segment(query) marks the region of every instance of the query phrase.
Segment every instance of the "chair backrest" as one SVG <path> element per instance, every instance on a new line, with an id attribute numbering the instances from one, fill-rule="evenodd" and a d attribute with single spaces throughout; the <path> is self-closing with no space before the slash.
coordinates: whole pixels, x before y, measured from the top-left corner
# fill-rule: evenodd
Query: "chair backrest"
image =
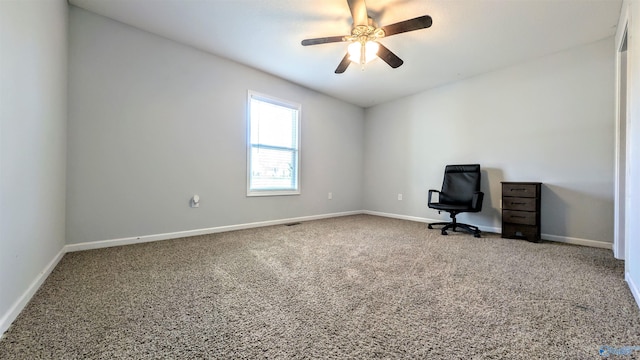
<path id="1" fill-rule="evenodd" d="M 471 164 L 467 165 L 446 165 L 443 183 L 439 199 L 439 202 L 445 204 L 471 204 L 474 192 L 480 191 L 480 181 L 481 177 L 479 164 Z"/>

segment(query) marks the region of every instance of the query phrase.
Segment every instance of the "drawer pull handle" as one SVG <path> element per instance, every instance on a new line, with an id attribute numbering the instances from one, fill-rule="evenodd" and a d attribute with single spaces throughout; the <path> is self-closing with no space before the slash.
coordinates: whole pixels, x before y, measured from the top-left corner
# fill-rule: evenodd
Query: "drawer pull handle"
<path id="1" fill-rule="evenodd" d="M 527 217 L 524 216 L 512 215 L 509 217 L 514 218 L 523 218 L 523 219 Z"/>
<path id="2" fill-rule="evenodd" d="M 524 202 L 511 202 L 511 205 L 526 205 L 526 203 Z"/>
<path id="3" fill-rule="evenodd" d="M 526 188 L 513 188 L 511 189 L 509 190 L 511 191 L 526 191 Z"/>

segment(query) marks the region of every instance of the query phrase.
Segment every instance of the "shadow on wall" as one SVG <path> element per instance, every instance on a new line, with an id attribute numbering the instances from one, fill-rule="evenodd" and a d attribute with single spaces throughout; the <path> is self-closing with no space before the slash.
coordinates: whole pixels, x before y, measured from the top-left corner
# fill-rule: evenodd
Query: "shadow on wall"
<path id="1" fill-rule="evenodd" d="M 477 223 L 487 226 L 494 227 L 501 227 L 501 213 L 499 200 L 501 196 L 501 188 L 500 183 L 503 179 L 503 172 L 501 169 L 493 168 L 481 168 L 481 190 L 484 194 L 483 204 L 481 212 L 475 215 L 481 220 Z"/>
<path id="2" fill-rule="evenodd" d="M 567 215 L 568 207 L 567 203 L 560 194 L 570 191 L 567 189 L 543 183 L 541 189 L 541 233 L 546 234 L 553 234 L 555 235 L 566 234 L 567 228 Z"/>
<path id="3" fill-rule="evenodd" d="M 613 198 L 605 196 L 611 184 L 588 183 L 562 184 L 543 183 L 541 191 L 541 233 L 545 234 L 608 242 L 613 242 L 613 213 L 614 205 Z"/>

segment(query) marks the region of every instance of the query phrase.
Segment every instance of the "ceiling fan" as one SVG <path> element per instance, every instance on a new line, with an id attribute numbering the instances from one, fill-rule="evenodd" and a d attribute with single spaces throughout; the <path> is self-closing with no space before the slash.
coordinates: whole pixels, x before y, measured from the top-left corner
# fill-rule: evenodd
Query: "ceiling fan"
<path id="1" fill-rule="evenodd" d="M 350 35 L 342 36 L 334 36 L 301 40 L 301 45 L 306 46 L 337 42 L 352 42 L 348 47 L 348 51 L 334 72 L 337 74 L 344 73 L 351 62 L 356 62 L 361 64 L 364 70 L 364 64 L 378 57 L 394 69 L 404 64 L 402 59 L 378 42 L 379 39 L 401 33 L 427 28 L 432 25 L 432 18 L 427 15 L 422 16 L 385 26 L 379 27 L 372 18 L 368 16 L 365 0 L 347 0 L 353 20 L 353 25 Z"/>

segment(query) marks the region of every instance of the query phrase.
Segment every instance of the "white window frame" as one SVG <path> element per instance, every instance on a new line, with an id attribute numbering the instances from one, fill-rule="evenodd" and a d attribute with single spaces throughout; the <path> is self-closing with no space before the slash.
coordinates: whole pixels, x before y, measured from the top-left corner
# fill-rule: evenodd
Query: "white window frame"
<path id="1" fill-rule="evenodd" d="M 247 100 L 247 188 L 247 196 L 270 196 L 293 195 L 297 195 L 301 194 L 300 176 L 300 149 L 301 127 L 301 105 L 297 103 L 281 99 L 268 95 L 249 90 Z M 295 110 L 297 111 L 297 132 L 296 136 L 295 163 L 294 172 L 296 188 L 292 189 L 269 189 L 251 190 L 252 149 L 253 145 L 251 142 L 251 103 L 252 99 Z"/>

